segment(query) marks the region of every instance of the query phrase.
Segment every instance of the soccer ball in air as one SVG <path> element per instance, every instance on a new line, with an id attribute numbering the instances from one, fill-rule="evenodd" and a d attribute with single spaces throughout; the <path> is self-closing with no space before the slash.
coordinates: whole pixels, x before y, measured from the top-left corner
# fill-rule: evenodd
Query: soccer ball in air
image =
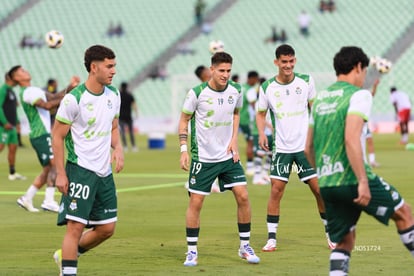
<path id="1" fill-rule="evenodd" d="M 211 54 L 214 54 L 218 52 L 223 52 L 224 50 L 224 43 L 220 40 L 214 40 L 209 43 L 209 50 Z"/>
<path id="2" fill-rule="evenodd" d="M 63 45 L 64 39 L 64 37 L 62 33 L 58 31 L 54 30 L 50 30 L 52 31 L 47 32 L 45 36 L 45 41 L 49 48 L 55 48 L 53 49 L 59 48 Z"/>
<path id="3" fill-rule="evenodd" d="M 372 57 L 370 61 L 371 65 L 380 73 L 383 74 L 387 73 L 391 70 L 392 64 L 392 62 L 384 58 L 379 57 L 375 56 L 377 57 Z"/>

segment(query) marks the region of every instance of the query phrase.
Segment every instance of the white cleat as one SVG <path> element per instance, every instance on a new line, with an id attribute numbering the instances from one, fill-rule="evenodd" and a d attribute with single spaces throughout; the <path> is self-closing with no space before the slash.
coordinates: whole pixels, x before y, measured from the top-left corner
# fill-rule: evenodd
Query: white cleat
<path id="1" fill-rule="evenodd" d="M 32 201 L 26 200 L 23 196 L 17 199 L 17 204 L 21 207 L 25 209 L 30 212 L 39 212 L 39 209 L 33 207 Z"/>
<path id="2" fill-rule="evenodd" d="M 277 249 L 276 244 L 277 244 L 276 239 L 269 239 L 266 244 L 262 249 L 263 252 L 272 252 L 276 250 Z"/>
<path id="3" fill-rule="evenodd" d="M 53 258 L 56 264 L 58 265 L 59 269 L 59 276 L 62 276 L 62 251 L 63 250 L 59 249 L 55 251 L 53 255 Z"/>
<path id="4" fill-rule="evenodd" d="M 260 262 L 260 258 L 256 255 L 255 254 L 254 250 L 250 246 L 249 244 L 244 245 L 244 246 L 239 248 L 239 252 L 238 253 L 241 258 L 247 260 L 248 263 L 253 264 L 257 264 Z"/>
<path id="5" fill-rule="evenodd" d="M 184 263 L 183 262 L 184 266 L 196 266 L 198 263 L 198 256 L 197 252 L 193 251 L 190 251 L 186 253 L 186 259 Z"/>
<path id="6" fill-rule="evenodd" d="M 15 172 L 14 174 L 9 174 L 8 178 L 10 181 L 19 180 L 26 180 L 27 178 L 25 176 L 21 175 L 20 174 Z"/>
<path id="7" fill-rule="evenodd" d="M 55 201 L 48 202 L 44 201 L 43 202 L 41 205 L 41 208 L 46 211 L 57 212 L 59 211 L 59 204 Z"/>

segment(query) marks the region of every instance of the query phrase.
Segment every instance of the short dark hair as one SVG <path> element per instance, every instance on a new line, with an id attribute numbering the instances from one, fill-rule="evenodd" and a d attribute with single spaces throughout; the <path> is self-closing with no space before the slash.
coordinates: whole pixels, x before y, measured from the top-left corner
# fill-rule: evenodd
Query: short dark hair
<path id="1" fill-rule="evenodd" d="M 7 73 L 8 78 L 12 80 L 15 80 L 13 79 L 14 75 L 14 74 L 18 69 L 22 67 L 21 65 L 16 65 L 12 67 L 12 69 L 11 67 Z"/>
<path id="2" fill-rule="evenodd" d="M 85 51 L 84 60 L 84 64 L 86 68 L 87 72 L 90 72 L 90 66 L 93 61 L 103 61 L 106 59 L 113 59 L 116 57 L 114 52 L 110 49 L 104 46 L 100 45 L 95 45 L 90 47 Z"/>
<path id="3" fill-rule="evenodd" d="M 334 68 L 337 76 L 341 74 L 347 74 L 352 71 L 352 69 L 360 63 L 362 68 L 368 67 L 369 63 L 369 59 L 367 55 L 363 51 L 361 48 L 354 46 L 346 46 L 341 48 L 339 52 L 334 56 L 333 62 Z"/>
<path id="4" fill-rule="evenodd" d="M 223 63 L 228 63 L 232 64 L 233 60 L 231 55 L 225 52 L 216 52 L 211 58 L 211 65 L 217 65 Z"/>
<path id="5" fill-rule="evenodd" d="M 295 50 L 290 45 L 286 44 L 283 44 L 276 48 L 275 55 L 277 60 L 281 55 L 294 56 L 295 56 Z"/>
<path id="6" fill-rule="evenodd" d="M 398 90 L 397 89 L 396 87 L 391 87 L 390 90 L 390 92 L 394 92 Z"/>
<path id="7" fill-rule="evenodd" d="M 124 81 L 125 82 L 122 82 L 120 86 L 120 90 L 123 92 L 126 92 L 128 87 L 128 83 Z"/>
<path id="8" fill-rule="evenodd" d="M 258 78 L 259 76 L 258 72 L 256 71 L 249 71 L 247 75 L 247 78 Z"/>
<path id="9" fill-rule="evenodd" d="M 201 65 L 197 67 L 194 72 L 196 76 L 200 79 L 201 79 L 201 75 L 204 70 L 208 68 L 203 65 Z"/>

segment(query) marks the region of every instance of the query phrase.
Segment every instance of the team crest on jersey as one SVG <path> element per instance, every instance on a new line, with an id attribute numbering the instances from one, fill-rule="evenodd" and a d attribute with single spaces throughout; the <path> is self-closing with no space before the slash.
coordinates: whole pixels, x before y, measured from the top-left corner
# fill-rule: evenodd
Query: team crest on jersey
<path id="1" fill-rule="evenodd" d="M 235 103 L 234 102 L 234 98 L 230 95 L 228 99 L 228 103 L 231 104 Z"/>
<path id="2" fill-rule="evenodd" d="M 107 105 L 109 109 L 112 109 L 112 103 L 110 99 L 108 99 L 108 101 Z"/>
<path id="3" fill-rule="evenodd" d="M 193 175 L 189 183 L 192 185 L 196 184 L 196 180 L 194 176 Z"/>
<path id="4" fill-rule="evenodd" d="M 299 87 L 297 87 L 295 91 L 297 93 L 295 94 L 299 94 L 298 95 L 302 93 L 302 89 Z"/>

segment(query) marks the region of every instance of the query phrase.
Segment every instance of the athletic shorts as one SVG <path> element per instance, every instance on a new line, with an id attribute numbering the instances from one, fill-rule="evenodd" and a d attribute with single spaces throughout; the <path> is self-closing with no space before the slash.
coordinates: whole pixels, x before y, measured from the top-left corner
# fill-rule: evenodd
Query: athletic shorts
<path id="1" fill-rule="evenodd" d="M 252 134 L 250 125 L 239 125 L 239 127 L 241 131 L 244 136 L 246 141 L 248 141 L 253 140 L 253 136 Z"/>
<path id="2" fill-rule="evenodd" d="M 233 162 L 233 158 L 225 161 L 214 163 L 205 163 L 192 160 L 188 182 L 189 184 L 188 192 L 204 195 L 210 195 L 212 185 L 217 177 L 221 193 L 227 190 L 231 190 L 235 186 L 246 185 L 247 183 L 244 171 L 240 161 L 235 163 Z"/>
<path id="3" fill-rule="evenodd" d="M 404 109 L 399 111 L 398 112 L 398 118 L 399 122 L 404 123 L 405 123 L 409 122 L 410 118 L 410 109 Z"/>
<path id="4" fill-rule="evenodd" d="M 257 154 L 265 155 L 263 154 L 267 153 L 259 146 L 259 135 L 253 135 L 253 151 Z M 269 151 L 272 151 L 273 149 L 273 137 L 272 135 L 268 135 L 267 138 L 268 139 Z"/>
<path id="5" fill-rule="evenodd" d="M 371 199 L 367 207 L 363 207 L 354 203 L 353 200 L 358 197 L 358 185 L 331 187 L 321 187 L 320 192 L 324 201 L 328 224 L 328 228 L 330 239 L 334 242 L 340 242 L 346 234 L 354 229 L 362 211 L 374 217 L 380 222 L 387 225 L 392 214 L 403 205 L 404 201 L 396 189 L 377 176 L 374 180 L 369 180 L 369 184 L 371 195 Z"/>
<path id="6" fill-rule="evenodd" d="M 4 144 L 7 145 L 12 144 L 17 145 L 18 143 L 18 137 L 16 128 L 6 130 L 5 128 L 1 126 L 0 129 L 0 144 Z"/>
<path id="7" fill-rule="evenodd" d="M 30 138 L 30 142 L 36 153 L 39 161 L 42 166 L 44 167 L 50 164 L 50 160 L 53 159 L 51 136 L 50 134 L 44 134 L 44 135 L 34 138 Z"/>
<path id="8" fill-rule="evenodd" d="M 290 153 L 281 153 L 277 152 L 273 154 L 272 159 L 270 175 L 270 178 L 278 179 L 287 182 L 292 171 L 297 173 L 299 178 L 302 182 L 306 182 L 308 180 L 317 176 L 315 169 L 311 166 L 306 157 L 303 150 L 302 152 Z"/>
<path id="9" fill-rule="evenodd" d="M 62 195 L 59 211 L 57 225 L 65 225 L 68 220 L 76 221 L 88 226 L 108 224 L 117 221 L 117 200 L 115 184 L 112 173 L 105 177 L 100 177 L 94 172 L 81 167 L 71 162 L 67 162 L 66 167 L 66 173 L 68 177 L 69 184 L 68 195 Z"/>

